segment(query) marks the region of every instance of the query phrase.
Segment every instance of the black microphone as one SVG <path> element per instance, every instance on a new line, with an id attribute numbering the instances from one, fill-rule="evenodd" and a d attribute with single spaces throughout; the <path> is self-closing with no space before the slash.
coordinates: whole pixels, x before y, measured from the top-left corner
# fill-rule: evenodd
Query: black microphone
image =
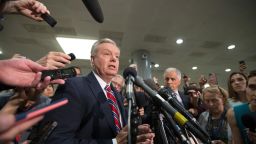
<path id="1" fill-rule="evenodd" d="M 208 133 L 201 128 L 200 125 L 192 115 L 182 106 L 174 96 L 175 95 L 173 90 L 167 87 L 161 89 L 158 91 L 158 95 L 159 94 L 164 98 L 174 107 L 188 119 L 191 123 L 194 126 L 206 136 L 204 137 L 209 137 Z"/>
<path id="2" fill-rule="evenodd" d="M 145 84 L 143 80 L 139 77 L 135 77 L 135 79 L 134 83 L 144 89 L 152 98 L 155 101 L 164 109 L 173 117 L 180 126 L 183 126 L 190 130 L 190 131 L 204 143 L 209 144 L 211 144 L 211 141 L 209 137 L 205 137 L 205 135 L 195 127 L 191 124 L 191 122 L 187 120 L 184 116 L 175 109 L 166 101 L 155 91 L 150 88 L 150 87 Z"/>
<path id="3" fill-rule="evenodd" d="M 243 124 L 247 129 L 248 127 L 251 132 L 256 132 L 256 122 L 255 124 L 256 120 L 256 114 L 254 113 L 247 113 L 243 115 L 242 115 L 241 119 Z"/>
<path id="4" fill-rule="evenodd" d="M 136 143 L 136 139 L 138 131 L 138 126 L 141 122 L 141 119 L 140 119 L 138 114 L 136 101 L 133 89 L 134 76 L 135 78 L 137 75 L 136 69 L 129 67 L 125 69 L 123 73 L 123 77 L 125 78 L 126 88 L 126 95 L 128 103 L 128 144 L 131 144 Z"/>
<path id="5" fill-rule="evenodd" d="M 100 6 L 98 0 L 82 0 L 84 4 L 92 16 L 97 22 L 102 23 L 104 20 L 103 14 Z"/>
<path id="6" fill-rule="evenodd" d="M 54 27 L 57 23 L 57 21 L 47 13 L 45 13 L 40 16 L 52 27 Z"/>
<path id="7" fill-rule="evenodd" d="M 162 110 L 163 114 L 166 118 L 166 119 L 169 123 L 171 126 L 171 127 L 174 131 L 176 135 L 180 140 L 182 144 L 190 144 L 190 143 L 186 137 L 183 133 L 181 129 L 175 122 L 171 116 L 164 110 Z"/>
<path id="8" fill-rule="evenodd" d="M 193 116 L 189 113 L 187 111 L 178 101 L 174 96 L 175 95 L 173 90 L 169 89 L 171 88 L 166 88 L 166 87 L 161 89 L 158 91 L 158 95 L 159 94 L 166 100 L 181 113 L 188 119 L 192 121 L 195 121 L 196 122 L 195 118 L 193 118 Z"/>
<path id="9" fill-rule="evenodd" d="M 67 54 L 71 57 L 70 61 L 74 60 L 75 58 L 76 60 L 76 56 L 72 53 L 69 53 L 71 54 Z"/>
<path id="10" fill-rule="evenodd" d="M 145 107 L 147 103 L 146 96 L 144 92 L 135 92 L 135 95 L 136 103 L 139 108 L 144 107 Z"/>
<path id="11" fill-rule="evenodd" d="M 134 79 L 137 75 L 137 73 L 135 69 L 130 67 L 129 67 L 125 69 L 123 73 L 123 77 L 125 78 L 126 88 L 127 99 L 129 100 L 130 99 L 133 97 L 134 97 L 133 84 Z"/>

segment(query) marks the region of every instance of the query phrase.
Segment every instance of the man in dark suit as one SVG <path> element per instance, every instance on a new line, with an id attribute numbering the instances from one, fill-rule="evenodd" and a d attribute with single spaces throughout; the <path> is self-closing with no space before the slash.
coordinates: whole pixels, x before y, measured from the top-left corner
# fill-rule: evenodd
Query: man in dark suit
<path id="1" fill-rule="evenodd" d="M 84 77 L 76 77 L 67 80 L 65 84 L 59 87 L 56 92 L 53 100 L 59 99 L 64 97 L 68 98 L 69 102 L 68 104 L 47 114 L 43 122 L 52 121 L 56 121 L 58 125 L 46 142 L 48 144 L 85 144 L 89 143 L 95 144 L 97 143 L 102 144 L 116 142 L 119 144 L 123 143 L 127 143 L 127 132 L 128 130 L 126 125 L 127 119 L 124 114 L 123 99 L 111 84 L 111 79 L 118 73 L 120 51 L 115 42 L 109 39 L 103 39 L 98 41 L 92 46 L 91 55 L 91 64 L 93 71 Z M 137 137 L 137 142 L 141 142 L 152 143 L 154 135 L 148 125 L 139 125 L 139 133 Z M 105 90 L 106 85 L 111 85 L 112 92 L 111 93 L 112 97 L 115 97 L 111 104 L 115 106 L 115 111 L 110 105 L 108 96 L 110 92 Z M 120 125 L 121 130 L 117 129 Z"/>
<path id="2" fill-rule="evenodd" d="M 171 68 L 167 68 L 164 73 L 164 79 L 165 87 L 169 88 L 174 91 L 175 95 L 176 95 L 176 99 L 180 102 L 183 107 L 184 105 L 184 108 L 188 110 L 189 108 L 189 96 L 185 95 L 184 93 L 178 90 L 181 83 L 181 72 L 176 68 L 175 68 L 169 67 Z"/>

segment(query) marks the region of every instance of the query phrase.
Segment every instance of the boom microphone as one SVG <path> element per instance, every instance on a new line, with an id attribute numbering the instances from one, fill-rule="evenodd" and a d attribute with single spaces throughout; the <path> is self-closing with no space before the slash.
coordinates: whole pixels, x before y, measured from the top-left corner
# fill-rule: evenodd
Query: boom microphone
<path id="1" fill-rule="evenodd" d="M 100 6 L 98 0 L 82 0 L 84 4 L 92 16 L 97 22 L 102 23 L 104 20 L 103 14 Z"/>
<path id="2" fill-rule="evenodd" d="M 248 129 L 252 132 L 256 132 L 256 123 L 255 125 L 256 119 L 256 114 L 254 113 L 255 114 L 251 113 L 247 113 L 247 114 L 242 115 L 242 117 L 241 117 L 243 125 L 247 128 L 250 128 Z"/>

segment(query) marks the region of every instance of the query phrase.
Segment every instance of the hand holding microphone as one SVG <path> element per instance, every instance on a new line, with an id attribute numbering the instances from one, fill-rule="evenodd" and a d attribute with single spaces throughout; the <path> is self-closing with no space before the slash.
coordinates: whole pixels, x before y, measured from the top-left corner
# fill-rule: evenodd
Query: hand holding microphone
<path id="1" fill-rule="evenodd" d="M 54 19 L 49 15 L 50 13 L 46 6 L 44 6 L 44 4 L 38 1 L 34 0 L 8 0 L 0 4 L 2 8 L 0 10 L 1 13 L 18 13 L 22 15 L 26 16 L 34 20 L 39 21 L 45 20 L 49 25 L 53 27 L 56 25 L 57 21 Z"/>

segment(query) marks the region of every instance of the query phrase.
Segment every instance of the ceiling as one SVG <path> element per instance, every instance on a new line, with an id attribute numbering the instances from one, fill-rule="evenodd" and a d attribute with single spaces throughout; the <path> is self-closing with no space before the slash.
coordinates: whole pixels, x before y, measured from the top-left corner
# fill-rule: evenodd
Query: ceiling
<path id="1" fill-rule="evenodd" d="M 1 22 L 4 28 L 0 33 L 0 47 L 3 52 L 0 59 L 5 59 L 10 57 L 15 53 L 19 53 L 26 56 L 32 60 L 36 60 L 45 55 L 50 51 L 62 51 L 55 38 L 57 36 L 98 39 L 108 37 L 114 40 L 119 44 L 121 51 L 121 67 L 120 72 L 129 65 L 129 61 L 133 52 L 142 49 L 149 51 L 151 61 L 160 64 L 160 68 L 152 68 L 152 75 L 158 77 L 161 84 L 163 71 L 168 67 L 176 67 L 192 78 L 192 81 L 197 81 L 201 74 L 206 74 L 213 72 L 217 73 L 219 83 L 226 88 L 226 80 L 229 74 L 225 72 L 225 68 L 231 68 L 233 72 L 238 70 L 238 61 L 245 60 L 248 70 L 255 69 L 256 53 L 255 54 L 256 43 L 256 1 L 254 0 L 150 0 L 99 0 L 104 16 L 104 22 L 101 24 L 96 22 L 91 16 L 83 4 L 81 0 L 42 0 L 58 23 L 53 29 L 44 22 L 39 23 L 18 15 L 6 15 L 5 20 Z M 72 64 L 81 66 L 84 73 L 88 73 L 90 68 L 89 61 L 83 60 L 75 60 Z M 182 38 L 185 42 L 181 45 L 176 45 L 176 38 Z M 226 49 L 229 44 L 235 44 L 236 48 L 232 50 Z M 193 71 L 191 66 L 198 66 L 198 69 Z"/>

